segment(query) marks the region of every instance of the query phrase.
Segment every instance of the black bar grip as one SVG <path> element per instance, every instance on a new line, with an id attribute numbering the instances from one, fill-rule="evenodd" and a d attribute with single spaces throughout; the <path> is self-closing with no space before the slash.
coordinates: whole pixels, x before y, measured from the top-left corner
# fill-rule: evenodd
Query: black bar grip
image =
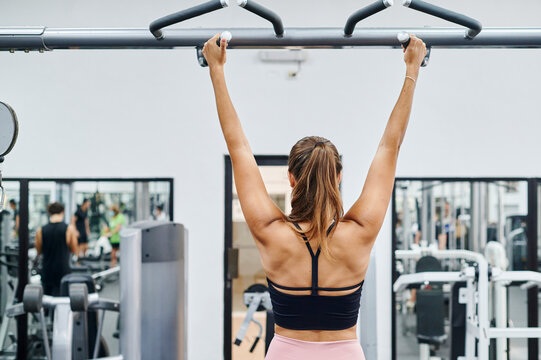
<path id="1" fill-rule="evenodd" d="M 477 20 L 462 14 L 419 0 L 404 0 L 403 5 L 410 8 L 451 22 L 457 24 L 467 27 L 468 29 L 465 36 L 468 39 L 472 39 L 480 33 L 482 29 L 482 24 Z"/>
<path id="2" fill-rule="evenodd" d="M 351 15 L 348 19 L 344 28 L 344 34 L 348 37 L 352 35 L 354 31 L 356 26 L 360 21 L 373 15 L 384 10 L 389 7 L 393 5 L 393 0 L 379 0 L 357 11 Z"/>
<path id="3" fill-rule="evenodd" d="M 238 0 L 238 5 L 251 12 L 269 21 L 273 25 L 275 33 L 277 37 L 282 37 L 284 34 L 284 27 L 281 19 L 276 13 L 265 7 L 251 0 Z"/>
<path id="4" fill-rule="evenodd" d="M 259 335 L 255 340 L 249 351 L 250 353 L 254 353 L 253 352 L 258 343 L 260 339 Z"/>
<path id="5" fill-rule="evenodd" d="M 230 0 L 212 0 L 205 3 L 162 17 L 152 22 L 148 28 L 155 38 L 159 40 L 164 39 L 163 32 L 160 30 L 166 27 L 195 17 L 221 9 L 228 6 Z"/>
<path id="6" fill-rule="evenodd" d="M 404 32 L 401 32 L 397 34 L 397 38 L 405 49 L 409 46 L 411 40 L 409 34 Z M 428 65 L 430 54 L 430 48 L 427 48 L 427 53 L 421 64 L 421 67 L 425 67 Z"/>
<path id="7" fill-rule="evenodd" d="M 208 64 L 204 55 L 202 51 L 203 47 L 200 46 L 196 47 L 196 53 L 200 67 L 206 67 L 209 65 Z M 232 39 L 232 35 L 229 31 L 226 31 L 222 32 L 220 37 L 216 40 L 216 45 L 221 48 L 221 40 L 225 38 L 228 43 Z"/>

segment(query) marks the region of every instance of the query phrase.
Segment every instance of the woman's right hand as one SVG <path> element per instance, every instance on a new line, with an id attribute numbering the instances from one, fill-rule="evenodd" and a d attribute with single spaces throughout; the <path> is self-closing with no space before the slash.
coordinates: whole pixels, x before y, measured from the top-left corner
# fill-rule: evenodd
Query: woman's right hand
<path id="1" fill-rule="evenodd" d="M 405 51 L 404 60 L 407 66 L 408 67 L 412 67 L 418 69 L 421 65 L 426 55 L 426 45 L 423 41 L 412 34 L 410 34 L 410 42 Z"/>
<path id="2" fill-rule="evenodd" d="M 216 34 L 216 35 L 205 43 L 202 51 L 204 56 L 207 61 L 209 68 L 221 67 L 225 64 L 226 60 L 226 54 L 227 42 L 225 39 L 221 39 L 220 46 L 217 46 L 216 43 L 220 38 L 220 34 Z"/>

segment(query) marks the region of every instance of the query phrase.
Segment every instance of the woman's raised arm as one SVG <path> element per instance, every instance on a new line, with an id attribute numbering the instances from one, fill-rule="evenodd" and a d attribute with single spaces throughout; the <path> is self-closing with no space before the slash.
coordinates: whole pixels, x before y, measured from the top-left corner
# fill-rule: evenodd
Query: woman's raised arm
<path id="1" fill-rule="evenodd" d="M 420 66 L 426 54 L 426 46 L 423 41 L 412 35 L 404 57 L 407 67 L 403 86 L 400 95 L 388 121 L 387 125 L 368 173 L 363 190 L 359 198 L 345 215 L 344 220 L 351 220 L 360 225 L 364 234 L 363 238 L 369 241 L 374 241 L 383 223 L 391 196 L 394 183 L 397 160 L 400 147 L 404 138 L 408 123 L 413 100 L 413 96 Z"/>
<path id="2" fill-rule="evenodd" d="M 214 90 L 219 120 L 232 162 L 235 182 L 240 202 L 247 224 L 256 237 L 269 225 L 273 222 L 284 218 L 282 211 L 273 203 L 267 192 L 258 167 L 228 92 L 224 72 L 224 65 L 226 61 L 226 52 L 227 42 L 223 38 L 219 47 L 215 44 L 221 34 L 217 34 L 204 45 L 203 52 L 209 66 L 210 74 Z"/>

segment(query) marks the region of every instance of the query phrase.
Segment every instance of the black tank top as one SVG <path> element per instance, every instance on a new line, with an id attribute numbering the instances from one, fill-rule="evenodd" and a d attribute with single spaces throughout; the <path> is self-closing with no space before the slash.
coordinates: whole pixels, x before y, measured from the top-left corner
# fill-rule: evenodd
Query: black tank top
<path id="1" fill-rule="evenodd" d="M 58 223 L 50 223 L 42 228 L 42 252 L 43 256 L 42 267 L 42 282 L 48 284 L 59 286 L 63 276 L 71 272 L 70 267 L 70 251 L 66 242 L 66 234 L 68 225 L 62 222 Z"/>
<path id="2" fill-rule="evenodd" d="M 350 328 L 356 325 L 359 311 L 361 294 L 364 281 L 351 286 L 339 288 L 328 288 L 320 287 L 318 283 L 318 261 L 321 249 L 314 254 L 306 236 L 303 232 L 302 235 L 312 260 L 312 280 L 311 287 L 291 287 L 279 285 L 267 278 L 274 316 L 276 324 L 284 328 L 294 330 L 342 330 Z M 319 295 L 318 291 L 343 291 L 357 289 L 350 294 L 338 296 Z M 311 290 L 311 295 L 294 295 L 283 293 L 277 289 L 300 291 Z M 327 236 L 333 228 L 334 222 L 327 232 Z M 300 225 L 293 223 L 300 230 Z"/>

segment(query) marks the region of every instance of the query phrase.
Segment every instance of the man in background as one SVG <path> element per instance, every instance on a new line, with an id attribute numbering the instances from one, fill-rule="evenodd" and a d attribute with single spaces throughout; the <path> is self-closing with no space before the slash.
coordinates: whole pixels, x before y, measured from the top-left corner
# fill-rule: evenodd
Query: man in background
<path id="1" fill-rule="evenodd" d="M 88 248 L 88 240 L 90 233 L 89 223 L 88 216 L 88 210 L 91 203 L 89 199 L 84 199 L 82 203 L 78 208 L 71 220 L 71 224 L 75 227 L 78 233 L 78 257 L 84 257 Z"/>
<path id="2" fill-rule="evenodd" d="M 49 204 L 47 208 L 49 216 L 49 223 L 37 230 L 35 241 L 35 247 L 38 253 L 43 255 L 43 264 L 41 276 L 44 294 L 54 296 L 60 296 L 60 284 L 63 276 L 70 273 L 70 259 L 71 253 L 77 253 L 77 231 L 73 225 L 67 225 L 64 221 L 64 205 L 60 203 L 57 202 Z"/>

